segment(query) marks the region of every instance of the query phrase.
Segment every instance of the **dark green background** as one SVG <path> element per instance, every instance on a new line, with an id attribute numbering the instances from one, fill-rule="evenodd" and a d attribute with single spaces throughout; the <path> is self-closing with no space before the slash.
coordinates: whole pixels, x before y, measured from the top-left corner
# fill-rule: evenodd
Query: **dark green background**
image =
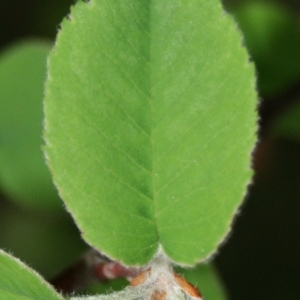
<path id="1" fill-rule="evenodd" d="M 295 76 L 283 89 L 272 94 L 265 94 L 259 89 L 261 101 L 259 106 L 260 120 L 260 142 L 254 154 L 255 177 L 246 200 L 234 223 L 234 229 L 226 244 L 221 247 L 214 260 L 231 300 L 245 300 L 262 299 L 267 300 L 286 299 L 295 300 L 300 298 L 300 136 L 294 139 L 274 134 L 274 125 L 287 110 L 300 101 L 300 76 Z M 82 241 L 69 215 L 62 210 L 54 213 L 17 206 L 2 191 L 0 203 L 0 247 L 10 251 L 49 278 L 70 264 L 87 247 Z M 0 51 L 22 38 L 37 37 L 53 40 L 59 27 L 60 20 L 68 13 L 72 0 L 0 0 Z M 298 37 L 300 42 L 300 0 L 272 1 L 279 3 L 289 10 L 298 23 Z M 241 1 L 227 0 L 225 4 L 228 10 L 234 13 L 238 11 Z M 270 50 L 270 57 L 278 52 L 284 45 L 279 42 Z M 253 55 L 258 70 L 263 70 L 259 60 Z M 284 53 L 273 61 L 274 65 L 279 64 Z M 299 65 L 300 55 L 299 51 L 299 59 L 288 63 Z M 284 34 L 289 37 L 290 32 Z"/>

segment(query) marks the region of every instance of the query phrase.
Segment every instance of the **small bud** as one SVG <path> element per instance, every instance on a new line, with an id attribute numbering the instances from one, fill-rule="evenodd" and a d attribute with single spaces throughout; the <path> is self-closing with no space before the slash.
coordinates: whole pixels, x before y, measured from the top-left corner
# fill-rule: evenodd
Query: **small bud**
<path id="1" fill-rule="evenodd" d="M 133 286 L 137 286 L 142 284 L 150 277 L 151 269 L 152 268 L 150 268 L 145 271 L 139 274 L 131 280 L 130 284 Z"/>
<path id="2" fill-rule="evenodd" d="M 180 287 L 187 293 L 191 296 L 197 298 L 202 299 L 202 297 L 198 289 L 194 286 L 188 282 L 181 276 L 178 274 L 174 272 L 174 276 L 175 280 Z"/>
<path id="3" fill-rule="evenodd" d="M 155 290 L 152 294 L 151 296 L 151 300 L 166 300 L 167 295 L 166 291 L 162 290 Z"/>

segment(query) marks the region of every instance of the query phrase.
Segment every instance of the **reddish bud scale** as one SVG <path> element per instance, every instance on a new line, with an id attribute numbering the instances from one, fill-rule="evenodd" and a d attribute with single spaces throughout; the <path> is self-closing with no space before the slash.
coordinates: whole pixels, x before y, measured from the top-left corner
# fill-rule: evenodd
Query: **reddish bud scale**
<path id="1" fill-rule="evenodd" d="M 189 295 L 194 298 L 198 298 L 198 300 L 203 300 L 202 296 L 197 288 L 185 280 L 183 277 L 176 273 L 173 273 L 173 274 L 175 281 L 182 290 Z M 135 277 L 131 280 L 130 284 L 135 287 L 140 285 L 146 282 L 149 278 L 151 274 L 151 268 L 150 268 L 143 272 L 142 272 Z M 155 289 L 151 296 L 151 300 L 166 300 L 167 295 L 167 291 L 163 289 Z"/>
<path id="2" fill-rule="evenodd" d="M 185 280 L 183 277 L 176 273 L 174 273 L 174 276 L 175 280 L 180 287 L 187 293 L 191 296 L 197 298 L 202 299 L 202 296 L 197 288 Z"/>
<path id="3" fill-rule="evenodd" d="M 132 279 L 130 283 L 133 286 L 137 286 L 144 283 L 150 276 L 150 268 L 146 270 L 147 271 L 142 272 Z"/>
<path id="4" fill-rule="evenodd" d="M 167 296 L 167 295 L 166 291 L 162 290 L 155 290 L 151 296 L 151 300 L 165 300 Z"/>

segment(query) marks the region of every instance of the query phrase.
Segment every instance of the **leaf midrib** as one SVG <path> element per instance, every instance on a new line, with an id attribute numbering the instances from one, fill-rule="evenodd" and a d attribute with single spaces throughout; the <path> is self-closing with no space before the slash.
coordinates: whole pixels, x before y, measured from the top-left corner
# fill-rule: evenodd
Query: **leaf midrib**
<path id="1" fill-rule="evenodd" d="M 156 200 L 157 202 L 156 191 L 156 172 L 155 155 L 154 132 L 154 119 L 153 94 L 153 87 L 152 64 L 152 43 L 153 39 L 152 24 L 153 4 L 154 0 L 150 0 L 149 3 L 148 17 L 149 27 L 149 35 L 148 33 L 149 41 L 149 98 L 149 103 L 151 111 L 150 112 L 151 116 L 150 141 L 152 149 L 151 148 L 152 158 L 152 185 L 153 193 L 152 191 L 153 199 L 153 210 L 154 214 L 153 216 L 157 238 L 157 245 L 160 245 L 159 240 L 160 240 L 156 214 L 157 210 L 157 205 Z"/>

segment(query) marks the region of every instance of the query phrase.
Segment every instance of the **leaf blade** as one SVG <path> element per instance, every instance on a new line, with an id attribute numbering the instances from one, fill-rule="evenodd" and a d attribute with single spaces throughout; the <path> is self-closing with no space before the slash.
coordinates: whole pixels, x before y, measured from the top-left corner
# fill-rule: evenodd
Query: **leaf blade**
<path id="1" fill-rule="evenodd" d="M 27 299 L 36 300 L 63 300 L 63 298 L 47 283 L 36 273 L 17 259 L 8 254 L 1 250 L 0 251 L 0 295 L 2 299 L 17 300 Z"/>
<path id="2" fill-rule="evenodd" d="M 148 263 L 160 244 L 171 259 L 182 264 L 191 265 L 212 253 L 228 231 L 232 216 L 240 203 L 251 175 L 249 166 L 250 154 L 255 138 L 256 125 L 254 79 L 253 66 L 249 64 L 246 52 L 242 47 L 239 35 L 232 20 L 223 14 L 219 2 L 208 4 L 203 1 L 113 1 L 103 1 L 79 2 L 73 9 L 69 21 L 64 21 L 55 49 L 51 55 L 45 103 L 46 125 L 45 129 L 46 153 L 61 195 L 88 242 L 108 255 L 129 265 Z M 92 40 L 86 32 L 87 27 L 98 38 Z M 199 31 L 203 22 L 206 26 Z"/>

